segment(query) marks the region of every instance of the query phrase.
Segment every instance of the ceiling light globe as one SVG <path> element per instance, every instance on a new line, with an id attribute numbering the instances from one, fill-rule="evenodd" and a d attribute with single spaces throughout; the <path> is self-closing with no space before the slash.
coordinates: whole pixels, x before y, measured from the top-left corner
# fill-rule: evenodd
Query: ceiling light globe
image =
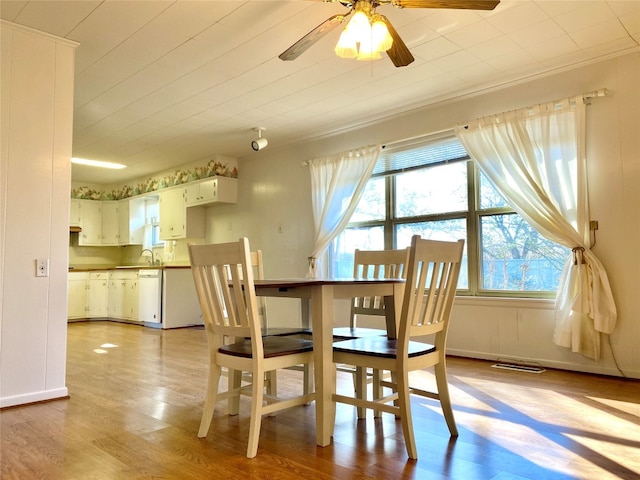
<path id="1" fill-rule="evenodd" d="M 363 37 L 359 44 L 357 60 L 368 60 L 377 59 L 381 58 L 380 52 L 372 48 L 373 47 L 371 37 Z"/>
<path id="2" fill-rule="evenodd" d="M 376 19 L 371 27 L 372 49 L 379 52 L 388 50 L 392 47 L 393 40 L 384 21 L 380 19 Z"/>
<path id="3" fill-rule="evenodd" d="M 371 25 L 369 19 L 362 11 L 358 11 L 350 21 L 346 28 L 348 29 L 350 34 L 355 38 L 360 40 L 365 37 L 370 37 L 371 33 Z"/>
<path id="4" fill-rule="evenodd" d="M 335 47 L 335 51 L 336 55 L 342 58 L 356 58 L 358 53 L 355 38 L 349 32 L 346 27 L 341 34 L 338 42 Z"/>

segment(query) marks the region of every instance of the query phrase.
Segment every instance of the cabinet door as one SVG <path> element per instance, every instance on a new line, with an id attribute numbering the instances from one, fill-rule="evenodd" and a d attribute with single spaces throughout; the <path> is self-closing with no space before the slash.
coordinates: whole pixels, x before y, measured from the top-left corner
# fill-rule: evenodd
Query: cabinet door
<path id="1" fill-rule="evenodd" d="M 138 288 L 137 277 L 135 278 L 130 278 L 125 281 L 124 292 L 123 312 L 125 320 L 138 321 Z"/>
<path id="2" fill-rule="evenodd" d="M 113 275 L 109 280 L 108 291 L 108 317 L 116 319 L 124 319 L 124 308 L 123 310 L 124 303 L 125 279 Z"/>
<path id="3" fill-rule="evenodd" d="M 186 185 L 186 206 L 193 206 L 220 203 L 237 203 L 237 179 L 225 177 L 214 177 Z"/>
<path id="4" fill-rule="evenodd" d="M 159 214 L 160 238 L 164 240 L 169 239 L 186 238 L 186 213 L 185 192 L 185 188 L 173 188 L 160 192 Z"/>
<path id="5" fill-rule="evenodd" d="M 118 240 L 120 245 L 128 245 L 143 244 L 145 215 L 144 200 L 139 198 L 137 199 L 125 199 L 118 202 Z"/>
<path id="6" fill-rule="evenodd" d="M 81 201 L 78 199 L 71 199 L 70 204 L 70 226 L 78 227 L 82 227 L 81 206 Z"/>
<path id="7" fill-rule="evenodd" d="M 87 291 L 88 293 L 88 318 L 104 318 L 108 316 L 107 310 L 108 282 L 108 273 L 106 272 L 93 272 L 89 274 L 88 287 Z"/>
<path id="8" fill-rule="evenodd" d="M 70 272 L 68 275 L 68 318 L 70 319 L 87 318 L 87 280 L 86 273 L 82 272 Z"/>
<path id="9" fill-rule="evenodd" d="M 101 245 L 102 229 L 101 201 L 81 200 L 82 232 L 79 233 L 78 240 L 79 245 Z"/>
<path id="10" fill-rule="evenodd" d="M 101 232 L 102 230 L 101 241 L 102 245 L 119 245 L 118 222 L 118 201 L 103 201 L 101 207 L 102 212 L 101 215 Z"/>
<path id="11" fill-rule="evenodd" d="M 201 182 L 192 182 L 194 183 L 187 184 L 185 189 L 185 193 L 186 205 L 197 205 L 202 200 L 201 191 Z"/>
<path id="12" fill-rule="evenodd" d="M 222 203 L 237 203 L 237 179 L 228 177 L 215 177 L 215 183 L 211 187 L 213 190 L 212 195 L 215 202 Z"/>

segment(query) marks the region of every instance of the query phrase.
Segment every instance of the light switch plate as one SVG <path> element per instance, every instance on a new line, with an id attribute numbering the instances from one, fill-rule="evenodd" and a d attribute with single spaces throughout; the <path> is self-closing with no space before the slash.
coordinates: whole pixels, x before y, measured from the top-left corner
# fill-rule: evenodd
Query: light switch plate
<path id="1" fill-rule="evenodd" d="M 48 277 L 49 275 L 49 261 L 48 257 L 43 259 L 36 259 L 36 276 L 39 277 Z"/>

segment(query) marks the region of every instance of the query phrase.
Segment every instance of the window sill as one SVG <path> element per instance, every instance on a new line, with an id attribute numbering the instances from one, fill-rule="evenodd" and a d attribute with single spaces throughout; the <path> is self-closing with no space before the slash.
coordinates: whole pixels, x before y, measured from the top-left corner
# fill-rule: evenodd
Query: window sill
<path id="1" fill-rule="evenodd" d="M 467 296 L 456 296 L 455 305 L 481 307 L 498 307 L 521 308 L 534 309 L 553 310 L 555 307 L 555 299 L 541 298 L 522 298 L 500 297 L 489 297 Z"/>

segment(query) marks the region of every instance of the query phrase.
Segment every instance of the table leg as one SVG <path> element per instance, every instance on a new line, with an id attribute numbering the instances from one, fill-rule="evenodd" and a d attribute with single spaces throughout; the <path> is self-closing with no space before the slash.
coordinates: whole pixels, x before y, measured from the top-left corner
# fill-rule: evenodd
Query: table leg
<path id="1" fill-rule="evenodd" d="M 311 293 L 311 304 L 314 351 L 314 362 L 316 405 L 316 427 L 317 445 L 325 446 L 330 445 L 334 419 L 332 395 L 333 391 L 333 360 L 332 355 L 333 333 L 333 287 L 328 285 L 313 286 Z"/>

